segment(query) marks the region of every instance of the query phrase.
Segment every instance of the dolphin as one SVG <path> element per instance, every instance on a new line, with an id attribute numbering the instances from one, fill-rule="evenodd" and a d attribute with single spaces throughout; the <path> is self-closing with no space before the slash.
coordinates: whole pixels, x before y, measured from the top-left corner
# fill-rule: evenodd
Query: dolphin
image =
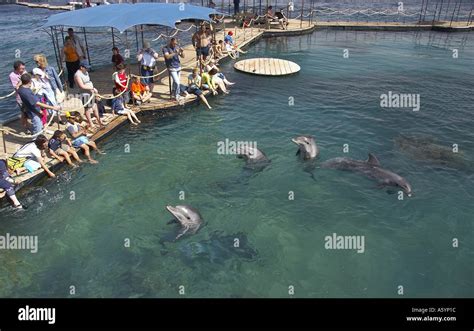
<path id="1" fill-rule="evenodd" d="M 255 147 L 247 146 L 243 146 L 236 149 L 236 153 L 238 158 L 243 158 L 246 163 L 245 167 L 255 170 L 263 170 L 271 161 L 262 151 Z"/>
<path id="2" fill-rule="evenodd" d="M 319 156 L 319 149 L 317 145 L 314 137 L 309 135 L 303 135 L 291 139 L 293 143 L 298 144 L 299 148 L 296 154 L 300 156 L 301 158 L 305 160 L 314 159 Z"/>
<path id="3" fill-rule="evenodd" d="M 188 205 L 178 205 L 174 207 L 168 205 L 166 208 L 175 218 L 166 224 L 170 224 L 174 222 L 178 222 L 181 226 L 181 228 L 174 240 L 177 240 L 187 233 L 191 234 L 195 234 L 200 228 L 203 223 L 202 217 L 198 211 L 194 208 Z"/>
<path id="4" fill-rule="evenodd" d="M 330 168 L 356 172 L 362 174 L 371 179 L 374 179 L 378 181 L 380 186 L 393 186 L 402 188 L 405 193 L 411 198 L 412 193 L 412 189 L 410 184 L 402 177 L 397 174 L 383 168 L 381 166 L 379 161 L 373 154 L 369 153 L 366 161 L 350 159 L 351 158 L 340 157 L 334 158 L 322 163 L 321 168 Z"/>
<path id="5" fill-rule="evenodd" d="M 421 135 L 405 135 L 401 134 L 393 140 L 396 148 L 414 160 L 428 162 L 435 166 L 463 171 L 470 172 L 474 169 L 474 163 L 467 159 L 462 152 L 454 153 L 451 147 L 441 145 L 434 137 Z"/>

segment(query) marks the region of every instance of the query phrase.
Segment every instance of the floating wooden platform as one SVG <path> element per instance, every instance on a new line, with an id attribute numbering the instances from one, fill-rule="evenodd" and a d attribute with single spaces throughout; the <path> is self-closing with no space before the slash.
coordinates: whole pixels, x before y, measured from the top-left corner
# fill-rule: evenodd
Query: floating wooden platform
<path id="1" fill-rule="evenodd" d="M 234 67 L 236 70 L 255 75 L 274 76 L 281 76 L 293 74 L 297 72 L 301 69 L 299 65 L 293 62 L 286 60 L 274 58 L 254 58 L 240 61 L 234 64 Z"/>

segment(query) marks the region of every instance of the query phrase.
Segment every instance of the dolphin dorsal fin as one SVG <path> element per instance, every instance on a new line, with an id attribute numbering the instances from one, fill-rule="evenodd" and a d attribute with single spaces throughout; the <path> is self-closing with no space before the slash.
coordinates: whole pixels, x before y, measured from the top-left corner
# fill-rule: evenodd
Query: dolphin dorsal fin
<path id="1" fill-rule="evenodd" d="M 368 156 L 368 160 L 366 162 L 371 165 L 374 166 L 380 166 L 380 163 L 378 159 L 371 153 L 369 153 Z"/>

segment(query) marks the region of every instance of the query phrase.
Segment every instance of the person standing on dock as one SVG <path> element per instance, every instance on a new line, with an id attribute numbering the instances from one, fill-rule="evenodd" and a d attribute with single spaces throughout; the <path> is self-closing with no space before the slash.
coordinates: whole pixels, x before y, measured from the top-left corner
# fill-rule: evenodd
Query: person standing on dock
<path id="1" fill-rule="evenodd" d="M 32 126 L 32 134 L 34 135 L 38 134 L 43 131 L 43 124 L 41 119 L 42 115 L 41 108 L 58 111 L 62 108 L 59 106 L 52 106 L 41 102 L 38 96 L 34 94 L 31 88 L 32 78 L 30 74 L 26 73 L 21 76 L 21 87 L 19 87 L 18 92 L 25 110 L 26 116 L 31 120 Z"/>
<path id="2" fill-rule="evenodd" d="M 85 111 L 85 115 L 90 129 L 94 128 L 94 125 L 92 121 L 92 113 L 95 116 L 100 127 L 104 127 L 99 115 L 97 105 L 93 96 L 99 92 L 94 87 L 89 75 L 88 71 L 90 67 L 87 61 L 81 61 L 80 65 L 80 69 L 76 72 L 75 76 L 75 82 L 78 86 L 82 93 L 82 100 Z"/>
<path id="3" fill-rule="evenodd" d="M 76 50 L 77 54 L 79 55 L 80 59 L 86 59 L 86 49 L 83 44 L 81 40 L 78 36 L 76 36 L 73 29 L 69 27 L 68 31 L 68 35 L 73 45 Z"/>
<path id="4" fill-rule="evenodd" d="M 171 38 L 168 46 L 164 47 L 163 52 L 166 66 L 171 77 L 173 81 L 172 91 L 174 91 L 174 98 L 179 101 L 181 91 L 180 90 L 180 76 L 181 70 L 180 57 L 184 58 L 184 50 L 178 46 L 176 38 Z"/>
<path id="5" fill-rule="evenodd" d="M 240 7 L 239 9 L 240 4 L 240 0 L 233 0 L 234 6 L 234 15 L 237 15 L 240 11 Z"/>
<path id="6" fill-rule="evenodd" d="M 10 73 L 9 78 L 12 85 L 16 92 L 16 102 L 21 114 L 21 123 L 25 129 L 28 127 L 28 118 L 20 96 L 18 92 L 21 85 L 21 77 L 26 71 L 25 63 L 21 61 L 15 61 L 13 65 L 14 70 Z"/>
<path id="7" fill-rule="evenodd" d="M 156 61 L 159 57 L 159 54 L 151 47 L 150 42 L 146 41 L 144 44 L 144 48 L 140 50 L 137 56 L 137 60 L 141 63 L 140 69 L 140 73 L 142 77 L 142 82 L 147 85 L 148 85 L 151 93 L 153 92 L 154 82 L 153 74 L 156 65 Z"/>
<path id="8" fill-rule="evenodd" d="M 67 70 L 68 81 L 70 89 L 74 88 L 74 76 L 77 71 L 80 67 L 80 58 L 69 36 L 66 36 L 64 46 L 61 52 L 61 62 L 65 62 Z"/>
<path id="9" fill-rule="evenodd" d="M 205 61 L 209 55 L 211 45 L 212 33 L 213 29 L 211 24 L 209 29 L 207 29 L 206 25 L 203 21 L 200 26 L 200 30 L 193 34 L 192 39 L 192 44 L 196 51 L 197 60 Z"/>

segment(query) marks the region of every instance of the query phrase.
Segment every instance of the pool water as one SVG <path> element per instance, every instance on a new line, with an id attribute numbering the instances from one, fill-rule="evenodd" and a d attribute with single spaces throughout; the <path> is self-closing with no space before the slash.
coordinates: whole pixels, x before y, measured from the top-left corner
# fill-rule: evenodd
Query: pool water
<path id="1" fill-rule="evenodd" d="M 185 297 L 288 297 L 290 286 L 296 297 L 398 297 L 402 285 L 404 297 L 473 297 L 474 255 L 473 233 L 474 162 L 473 103 L 472 83 L 474 46 L 472 34 L 319 31 L 306 36 L 261 40 L 244 57 L 278 57 L 296 62 L 303 68 L 298 74 L 279 78 L 252 76 L 234 71 L 230 62 L 221 65 L 229 79 L 236 82 L 229 95 L 210 98 L 212 112 L 198 105 L 177 112 L 145 114 L 139 127 L 124 126 L 100 144 L 108 155 L 98 156 L 99 166 L 85 165 L 76 170 L 62 169 L 57 177 L 28 190 L 21 198 L 30 208 L 25 211 L 0 210 L 0 234 L 38 235 L 39 247 L 36 254 L 24 251 L 2 251 L 0 269 L 0 297 L 71 297 L 71 285 L 78 297 L 180 297 L 183 290 Z M 413 186 L 414 197 L 399 200 L 396 192 L 376 187 L 376 183 L 356 174 L 318 167 L 321 162 L 337 156 L 366 159 L 368 152 L 374 153 L 384 167 L 404 176 Z M 393 142 L 402 135 L 430 137 L 433 145 L 448 148 L 458 144 L 463 166 L 418 157 L 397 147 Z M 165 205 L 190 204 L 200 211 L 206 223 L 198 233 L 175 242 L 163 242 L 176 227 L 166 224 L 171 218 Z M 233 156 L 217 154 L 217 143 L 224 140 L 256 142 L 272 162 L 261 171 L 243 170 L 244 161 Z M 310 168 L 295 156 L 297 148 L 290 139 L 303 133 L 316 136 L 321 154 L 314 168 Z M 420 94 L 421 109 L 380 108 L 380 96 L 389 92 Z M 334 235 L 364 236 L 365 251 L 325 249 L 325 237 Z M 458 50 L 458 58 L 453 58 L 453 48 Z"/>

